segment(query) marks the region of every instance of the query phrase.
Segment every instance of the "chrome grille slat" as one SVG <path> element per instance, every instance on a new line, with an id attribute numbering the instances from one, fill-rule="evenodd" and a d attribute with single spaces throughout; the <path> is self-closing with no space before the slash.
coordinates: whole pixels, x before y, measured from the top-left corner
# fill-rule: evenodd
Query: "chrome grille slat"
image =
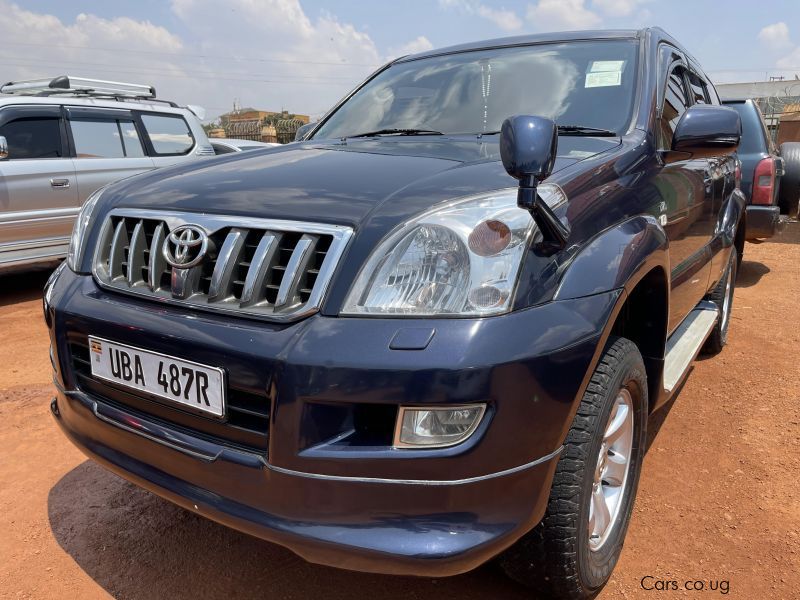
<path id="1" fill-rule="evenodd" d="M 102 287 L 198 309 L 224 312 L 272 320 L 291 320 L 317 312 L 333 273 L 353 232 L 349 227 L 315 223 L 152 210 L 114 209 L 106 218 L 95 252 L 93 274 Z M 199 264 L 190 268 L 170 267 L 163 250 L 170 233 L 183 225 L 194 225 L 206 232 L 208 245 L 205 256 Z"/>
<path id="2" fill-rule="evenodd" d="M 294 303 L 298 294 L 298 285 L 300 276 L 306 268 L 312 251 L 317 242 L 317 237 L 304 234 L 293 250 L 289 261 L 285 269 L 282 281 L 280 285 L 275 303 L 275 308 L 281 308 Z"/>
<path id="3" fill-rule="evenodd" d="M 133 286 L 138 284 L 143 281 L 142 274 L 142 268 L 144 265 L 144 252 L 146 243 L 146 239 L 143 221 L 137 221 L 132 233 L 128 252 L 127 263 L 127 281 L 129 286 Z"/>
<path id="4" fill-rule="evenodd" d="M 225 301 L 231 294 L 234 276 L 245 240 L 247 231 L 232 228 L 226 237 L 218 255 L 211 278 L 208 296 L 208 302 Z"/>
<path id="5" fill-rule="evenodd" d="M 159 223 L 156 228 L 153 234 L 149 251 L 148 283 L 151 291 L 156 292 L 160 287 L 160 282 L 161 276 L 166 267 L 166 263 L 161 250 L 164 240 L 166 236 L 164 223 Z"/>
<path id="6" fill-rule="evenodd" d="M 259 242 L 252 259 L 248 265 L 248 270 L 241 297 L 241 303 L 243 307 L 248 307 L 262 301 L 265 295 L 265 280 L 273 265 L 274 257 L 280 241 L 280 235 L 272 232 L 265 232 Z"/>
<path id="7" fill-rule="evenodd" d="M 172 269 L 171 276 L 171 292 L 174 299 L 185 300 L 196 294 L 199 287 L 199 283 L 202 271 L 199 266 L 188 269 Z"/>
<path id="8" fill-rule="evenodd" d="M 108 267 L 108 272 L 112 281 L 117 278 L 123 276 L 123 264 L 125 257 L 125 248 L 128 244 L 128 235 L 124 220 L 121 220 L 116 227 L 113 235 L 109 254 Z"/>

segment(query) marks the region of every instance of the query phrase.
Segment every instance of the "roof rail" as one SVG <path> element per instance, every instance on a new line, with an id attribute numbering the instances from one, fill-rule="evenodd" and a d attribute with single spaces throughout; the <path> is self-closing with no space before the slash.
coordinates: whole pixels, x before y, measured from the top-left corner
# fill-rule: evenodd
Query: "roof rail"
<path id="1" fill-rule="evenodd" d="M 51 79 L 26 80 L 6 83 L 0 87 L 0 93 L 7 94 L 38 96 L 65 95 L 113 98 L 119 100 L 133 99 L 166 102 L 174 106 L 174 103 L 162 100 L 156 100 L 156 92 L 153 86 L 68 76 L 64 75 Z"/>

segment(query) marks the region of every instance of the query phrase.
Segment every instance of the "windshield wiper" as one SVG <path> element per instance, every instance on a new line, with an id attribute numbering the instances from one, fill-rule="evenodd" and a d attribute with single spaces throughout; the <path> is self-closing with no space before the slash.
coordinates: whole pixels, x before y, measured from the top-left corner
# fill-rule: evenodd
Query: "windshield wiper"
<path id="1" fill-rule="evenodd" d="M 559 134 L 563 135 L 592 136 L 615 137 L 619 134 L 613 131 L 601 128 L 597 128 L 579 125 L 559 125 L 557 126 Z"/>
<path id="2" fill-rule="evenodd" d="M 344 136 L 344 138 L 353 138 L 370 137 L 386 135 L 405 135 L 409 136 L 414 135 L 444 135 L 442 132 L 434 130 L 407 128 L 386 128 L 373 131 L 366 132 L 353 135 Z"/>
<path id="3" fill-rule="evenodd" d="M 619 136 L 616 132 L 605 129 L 579 125 L 557 125 L 557 128 L 560 135 L 570 136 L 599 136 L 604 137 Z M 493 131 L 480 132 L 476 135 L 481 136 L 496 135 L 502 132 L 499 130 Z"/>

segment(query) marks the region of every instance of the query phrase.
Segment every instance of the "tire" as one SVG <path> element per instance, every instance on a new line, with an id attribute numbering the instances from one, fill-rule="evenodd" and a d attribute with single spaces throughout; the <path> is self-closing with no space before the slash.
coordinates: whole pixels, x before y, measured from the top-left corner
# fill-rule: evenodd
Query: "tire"
<path id="1" fill-rule="evenodd" d="M 708 299 L 716 304 L 720 311 L 720 317 L 704 345 L 703 354 L 718 354 L 723 348 L 727 342 L 736 278 L 740 262 L 738 258 L 738 250 L 733 246 L 724 275 L 709 295 Z"/>
<path id="2" fill-rule="evenodd" d="M 780 153 L 784 160 L 784 174 L 780 180 L 778 203 L 782 213 L 788 214 L 791 217 L 796 217 L 798 213 L 798 205 L 800 202 L 800 142 L 784 142 L 780 147 Z"/>
<path id="3" fill-rule="evenodd" d="M 648 399 L 646 374 L 642 358 L 636 345 L 628 339 L 611 337 L 588 386 L 569 431 L 557 466 L 545 516 L 539 524 L 500 556 L 500 565 L 511 578 L 547 597 L 563 599 L 593 598 L 607 582 L 619 558 L 632 510 L 645 449 Z M 599 513 L 589 507 L 597 496 L 596 475 L 603 451 L 603 462 L 613 466 L 619 462 L 608 458 L 622 455 L 618 452 L 605 451 L 604 438 L 613 417 L 620 417 L 619 400 L 628 405 L 625 432 L 613 444 L 630 439 L 629 461 L 618 504 L 611 511 L 610 526 L 602 536 L 589 537 L 601 527 L 591 530 L 590 515 Z M 612 487 L 600 483 L 599 493 Z M 604 471 L 610 482 L 615 481 L 609 471 Z M 601 521 L 595 515 L 595 525 Z"/>

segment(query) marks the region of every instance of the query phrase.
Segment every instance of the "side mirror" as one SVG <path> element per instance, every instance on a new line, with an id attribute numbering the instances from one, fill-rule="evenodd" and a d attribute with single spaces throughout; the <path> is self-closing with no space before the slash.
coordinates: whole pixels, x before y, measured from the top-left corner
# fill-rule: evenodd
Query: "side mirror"
<path id="1" fill-rule="evenodd" d="M 565 247 L 569 230 L 538 195 L 536 191 L 538 184 L 551 174 L 557 156 L 558 130 L 555 121 L 543 117 L 518 115 L 506 119 L 502 124 L 500 136 L 500 153 L 503 164 L 509 175 L 519 180 L 519 186 L 517 203 L 519 207 L 529 211 L 543 235 L 545 245 L 552 251 Z"/>
<path id="2" fill-rule="evenodd" d="M 314 122 L 303 125 L 296 130 L 294 141 L 302 141 L 306 139 L 306 135 L 317 125 L 317 122 Z"/>
<path id="3" fill-rule="evenodd" d="M 670 152 L 665 157 L 666 163 L 682 160 L 717 157 L 731 154 L 737 150 L 741 136 L 741 122 L 739 114 L 732 108 L 709 105 L 694 105 L 684 112 L 677 125 L 674 133 Z"/>
<path id="4" fill-rule="evenodd" d="M 0 136 L 0 160 L 5 160 L 9 158 L 9 153 L 7 141 L 4 136 Z"/>

